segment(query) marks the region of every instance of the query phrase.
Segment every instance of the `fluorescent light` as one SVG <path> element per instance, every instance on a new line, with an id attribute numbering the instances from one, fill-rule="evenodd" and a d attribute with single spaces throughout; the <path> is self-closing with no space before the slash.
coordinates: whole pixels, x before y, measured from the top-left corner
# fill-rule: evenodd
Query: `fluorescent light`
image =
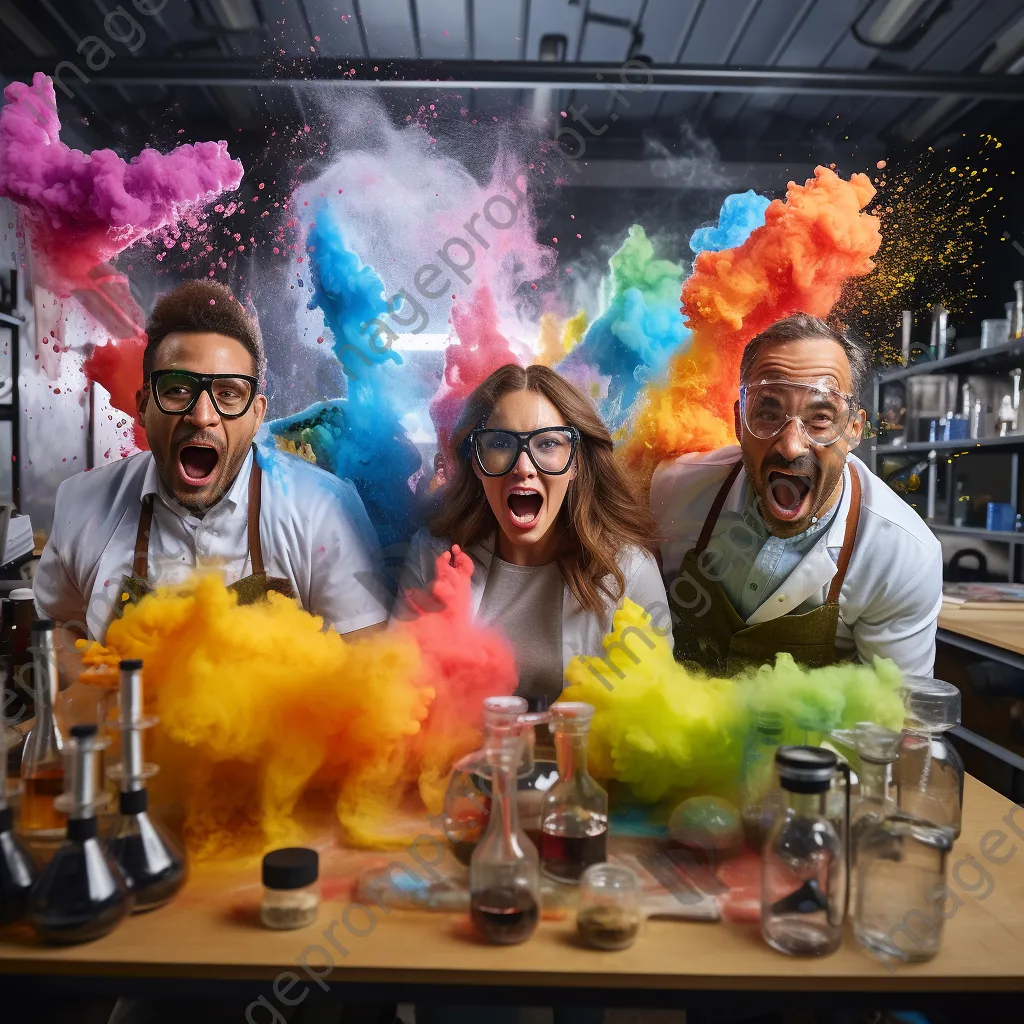
<path id="1" fill-rule="evenodd" d="M 9 30 L 30 52 L 34 57 L 41 58 L 56 55 L 56 50 L 47 38 L 8 0 L 0 0 L 0 20 Z"/>
<path id="2" fill-rule="evenodd" d="M 895 41 L 901 32 L 919 9 L 923 7 L 927 0 L 889 0 L 889 2 L 863 36 L 870 42 L 881 45 L 886 45 Z"/>

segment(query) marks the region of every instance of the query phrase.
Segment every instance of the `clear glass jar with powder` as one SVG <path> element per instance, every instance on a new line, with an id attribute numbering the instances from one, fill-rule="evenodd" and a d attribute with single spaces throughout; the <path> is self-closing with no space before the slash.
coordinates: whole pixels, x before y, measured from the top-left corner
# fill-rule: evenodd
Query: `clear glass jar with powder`
<path id="1" fill-rule="evenodd" d="M 295 929 L 308 926 L 316 922 L 320 901 L 318 874 L 318 855 L 315 850 L 295 847 L 276 850 L 265 855 L 262 864 L 263 897 L 261 907 L 261 920 L 266 927 L 277 930 Z"/>

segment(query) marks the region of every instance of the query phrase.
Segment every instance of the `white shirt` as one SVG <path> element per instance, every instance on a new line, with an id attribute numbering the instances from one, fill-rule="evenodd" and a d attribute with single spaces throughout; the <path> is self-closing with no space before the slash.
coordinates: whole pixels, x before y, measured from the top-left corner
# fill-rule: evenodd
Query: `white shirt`
<path id="1" fill-rule="evenodd" d="M 857 462 L 862 486 L 862 507 L 857 538 L 839 598 L 840 614 L 836 647 L 856 652 L 861 661 L 870 664 L 875 655 L 892 659 L 905 675 L 931 676 L 934 664 L 936 623 L 942 600 L 942 547 L 918 515 L 852 454 L 844 468 L 842 498 L 829 528 L 769 597 L 744 620 L 749 624 L 769 621 L 798 609 L 803 610 L 824 604 L 831 579 L 835 576 L 849 511 L 851 464 Z M 738 445 L 708 453 L 687 455 L 660 464 L 652 479 L 651 506 L 656 519 L 665 579 L 670 587 L 677 577 L 684 554 L 695 545 L 719 488 L 742 453 Z M 744 469 L 739 472 L 722 510 L 741 516 L 747 483 Z M 743 537 L 733 546 L 737 558 L 745 558 Z"/>
<path id="2" fill-rule="evenodd" d="M 562 602 L 561 657 L 563 673 L 568 663 L 577 655 L 599 656 L 603 654 L 603 637 L 611 631 L 614 607 L 609 605 L 602 615 L 583 608 L 575 599 L 568 587 L 564 587 Z M 667 597 L 656 561 L 648 551 L 630 546 L 619 553 L 618 564 L 626 580 L 625 596 L 643 607 L 655 622 L 665 621 L 668 607 Z M 411 589 L 425 589 L 434 577 L 437 557 L 450 550 L 451 542 L 444 538 L 435 538 L 424 527 L 413 536 L 401 577 L 395 618 L 408 617 L 401 595 Z M 474 569 L 471 581 L 472 608 L 474 616 L 479 614 L 494 554 L 492 543 L 472 545 L 467 552 L 473 559 Z"/>
<path id="3" fill-rule="evenodd" d="M 153 455 L 148 452 L 68 478 L 58 488 L 52 529 L 41 558 L 33 583 L 37 608 L 42 616 L 86 627 L 89 638 L 103 640 L 119 596 L 122 577 L 131 572 L 142 500 L 147 494 L 156 494 L 149 544 L 149 582 L 152 586 L 180 584 L 196 569 L 219 568 L 227 585 L 252 573 L 248 547 L 248 486 L 253 456 L 250 452 L 226 495 L 200 519 L 179 505 L 160 484 Z M 292 455 L 260 449 L 259 460 L 262 469 L 260 533 L 267 576 L 289 579 L 303 607 L 342 634 L 387 620 L 389 594 L 379 570 L 377 539 L 355 487 Z"/>

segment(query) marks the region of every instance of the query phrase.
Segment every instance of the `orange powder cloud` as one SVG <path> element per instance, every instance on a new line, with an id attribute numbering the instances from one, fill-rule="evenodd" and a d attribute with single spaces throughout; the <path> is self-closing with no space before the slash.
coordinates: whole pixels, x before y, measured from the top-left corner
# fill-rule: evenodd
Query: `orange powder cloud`
<path id="1" fill-rule="evenodd" d="M 288 599 L 272 594 L 267 602 L 241 607 L 217 576 L 200 577 L 189 593 L 161 591 L 130 607 L 108 630 L 106 646 L 92 645 L 84 653 L 85 680 L 115 686 L 118 658 L 142 658 L 147 705 L 160 717 L 149 756 L 162 766 L 153 784 L 155 802 L 183 806 L 187 841 L 194 856 L 251 855 L 272 847 L 305 840 L 335 810 L 349 845 L 368 847 L 404 845 L 425 828 L 424 813 L 440 809 L 450 764 L 479 745 L 482 699 L 512 693 L 518 681 L 512 651 L 500 633 L 472 625 L 469 591 L 472 560 L 460 552 L 439 558 L 436 579 L 419 618 L 365 639 L 348 642 Z"/>
<path id="2" fill-rule="evenodd" d="M 700 253 L 682 291 L 682 309 L 694 334 L 690 348 L 672 358 L 666 383 L 645 389 L 641 410 L 621 451 L 630 467 L 647 482 L 659 461 L 689 452 L 710 450 L 735 442 L 733 406 L 737 393 L 741 355 L 747 341 L 779 319 L 799 311 L 825 318 L 835 305 L 847 280 L 868 274 L 875 268 L 871 258 L 880 247 L 879 219 L 862 211 L 876 193 L 866 174 L 854 173 L 848 182 L 821 165 L 803 186 L 790 181 L 786 199 L 769 204 L 764 226 L 755 230 L 743 245 L 735 249 Z"/>

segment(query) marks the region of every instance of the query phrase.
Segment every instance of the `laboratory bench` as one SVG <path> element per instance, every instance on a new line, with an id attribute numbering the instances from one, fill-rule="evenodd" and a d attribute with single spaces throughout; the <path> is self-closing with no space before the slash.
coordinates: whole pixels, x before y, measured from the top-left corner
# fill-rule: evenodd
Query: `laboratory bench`
<path id="1" fill-rule="evenodd" d="M 0 933 L 0 1006 L 27 993 L 104 998 L 124 996 L 266 1000 L 274 1007 L 307 991 L 312 999 L 519 1005 L 597 1004 L 610 1007 L 677 1007 L 758 1012 L 828 1006 L 932 1008 L 1009 1019 L 1024 999 L 1024 810 L 969 776 L 966 781 L 962 834 L 950 856 L 948 881 L 952 894 L 942 949 L 933 960 L 917 965 L 884 965 L 863 953 L 849 932 L 837 953 L 820 959 L 788 958 L 765 945 L 756 924 L 649 920 L 633 948 L 617 952 L 596 952 L 577 945 L 572 912 L 557 920 L 543 919 L 532 939 L 518 946 L 487 946 L 472 937 L 467 914 L 381 909 L 353 907 L 349 892 L 327 893 L 329 873 L 321 871 L 326 893 L 315 926 L 276 933 L 260 927 L 256 910 L 260 895 L 258 860 L 251 867 L 199 865 L 179 897 L 165 908 L 129 919 L 107 937 L 85 945 L 60 948 L 43 946 L 26 927 Z"/>

